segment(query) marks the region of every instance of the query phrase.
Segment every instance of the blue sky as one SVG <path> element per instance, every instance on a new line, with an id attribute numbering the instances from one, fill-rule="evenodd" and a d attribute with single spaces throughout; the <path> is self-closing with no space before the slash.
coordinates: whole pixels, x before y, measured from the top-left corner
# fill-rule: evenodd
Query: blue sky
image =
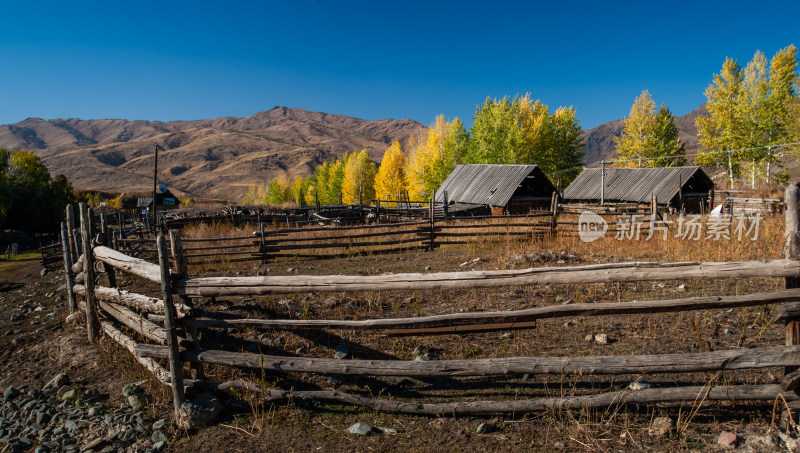
<path id="1" fill-rule="evenodd" d="M 703 91 L 728 55 L 744 65 L 758 48 L 770 56 L 789 44 L 800 45 L 800 0 L 785 1 L 555 2 L 368 2 L 297 0 L 276 2 L 136 1 L 104 2 L 3 1 L 0 44 L 0 124 L 14 123 L 29 117 L 150 120 L 185 120 L 248 115 L 280 105 L 371 119 L 410 118 L 429 125 L 438 114 L 460 118 L 469 125 L 476 106 L 486 98 L 528 93 L 551 107 L 574 106 L 585 129 L 626 116 L 635 97 L 644 89 L 679 116 L 704 103 Z"/>

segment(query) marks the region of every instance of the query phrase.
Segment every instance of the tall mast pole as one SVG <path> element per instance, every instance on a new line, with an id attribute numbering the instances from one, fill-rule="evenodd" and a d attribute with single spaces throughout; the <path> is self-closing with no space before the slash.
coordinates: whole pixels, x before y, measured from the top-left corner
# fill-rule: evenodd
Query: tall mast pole
<path id="1" fill-rule="evenodd" d="M 157 143 L 155 146 L 154 173 L 153 180 L 153 190 L 152 207 L 152 211 L 153 225 L 156 226 L 156 204 L 157 184 L 158 162 L 158 151 L 160 147 Z"/>

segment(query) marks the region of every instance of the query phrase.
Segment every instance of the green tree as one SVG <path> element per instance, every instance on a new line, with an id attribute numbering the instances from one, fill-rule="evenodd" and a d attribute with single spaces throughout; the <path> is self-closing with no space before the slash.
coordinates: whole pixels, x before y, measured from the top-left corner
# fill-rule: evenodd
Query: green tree
<path id="1" fill-rule="evenodd" d="M 741 66 L 734 60 L 727 57 L 719 74 L 714 74 L 713 81 L 704 92 L 707 99 L 706 108 L 709 116 L 701 116 L 696 119 L 700 144 L 710 151 L 698 153 L 696 160 L 699 165 L 722 164 L 727 164 L 730 185 L 733 187 L 735 176 L 739 174 L 739 167 L 741 155 L 737 150 L 744 148 L 743 127 L 738 107 L 743 83 L 743 74 Z"/>
<path id="2" fill-rule="evenodd" d="M 764 54 L 758 50 L 743 71 L 733 59 L 727 58 L 720 74 L 715 74 L 713 82 L 706 90 L 708 116 L 699 117 L 696 121 L 700 143 L 709 150 L 700 154 L 696 161 L 701 164 L 727 164 L 731 187 L 745 164 L 751 164 L 751 183 L 755 186 L 758 165 L 766 163 L 766 178 L 769 182 L 772 173 L 771 166 L 775 160 L 774 147 L 792 138 L 792 107 L 797 96 L 795 91 L 798 81 L 797 48 L 792 45 L 777 52 L 768 65 Z"/>
<path id="3" fill-rule="evenodd" d="M 542 170 L 550 175 L 551 179 L 559 190 L 568 186 L 581 170 L 584 153 L 583 148 L 584 144 L 582 130 L 574 108 L 559 107 L 548 119 L 550 124 L 548 128 L 549 136 L 546 141 L 547 145 L 541 163 Z"/>
<path id="4" fill-rule="evenodd" d="M 655 117 L 653 129 L 649 142 L 649 158 L 646 167 L 669 167 L 682 166 L 686 164 L 685 153 L 685 146 L 680 140 L 678 127 L 675 123 L 675 118 L 666 106 L 663 103 Z"/>
<path id="5" fill-rule="evenodd" d="M 574 109 L 561 107 L 551 114 L 549 108 L 537 100 L 533 102 L 527 94 L 522 97 L 516 96 L 513 100 L 506 97 L 498 101 L 487 98 L 484 103 L 476 108 L 473 125 L 470 129 L 464 162 L 478 164 L 486 163 L 499 164 L 538 164 L 545 172 L 556 176 L 557 182 L 560 186 L 565 186 L 577 175 L 583 156 L 582 131 Z"/>
<path id="6" fill-rule="evenodd" d="M 4 169 L 0 191 L 0 209 L 5 215 L 3 227 L 36 233 L 50 233 L 58 230 L 59 222 L 63 220 L 65 204 L 76 202 L 78 198 L 65 175 L 58 175 L 55 179 L 51 179 L 49 172 L 36 155 L 29 151 L 18 150 L 10 154 L 3 149 L 0 165 Z"/>

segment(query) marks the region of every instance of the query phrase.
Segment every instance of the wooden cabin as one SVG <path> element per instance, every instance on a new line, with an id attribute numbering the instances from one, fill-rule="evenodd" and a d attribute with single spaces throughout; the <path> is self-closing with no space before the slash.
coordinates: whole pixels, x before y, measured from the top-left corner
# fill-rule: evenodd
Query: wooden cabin
<path id="1" fill-rule="evenodd" d="M 693 213 L 702 213 L 708 209 L 709 193 L 715 187 L 709 176 L 698 166 L 684 166 L 680 167 L 637 168 L 606 168 L 604 179 L 600 168 L 586 168 L 578 176 L 564 191 L 563 196 L 565 203 L 600 203 L 602 192 L 605 203 L 613 204 L 628 203 L 640 205 L 650 205 L 653 194 L 659 206 L 666 207 Z"/>
<path id="2" fill-rule="evenodd" d="M 448 203 L 448 214 L 476 215 L 483 214 L 499 215 L 524 214 L 533 210 L 550 209 L 552 194 L 557 191 L 553 184 L 537 165 L 471 164 L 473 165 L 458 165 L 450 174 L 437 190 L 435 199 L 437 203 Z"/>

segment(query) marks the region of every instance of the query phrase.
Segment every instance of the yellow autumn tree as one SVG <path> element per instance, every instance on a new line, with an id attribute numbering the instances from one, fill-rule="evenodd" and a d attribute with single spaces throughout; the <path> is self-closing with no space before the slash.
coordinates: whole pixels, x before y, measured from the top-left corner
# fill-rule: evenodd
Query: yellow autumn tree
<path id="1" fill-rule="evenodd" d="M 344 204 L 355 204 L 364 201 L 368 202 L 375 197 L 374 185 L 375 181 L 375 176 L 377 172 L 375 164 L 370 159 L 368 152 L 364 149 L 350 154 L 344 166 L 344 177 L 342 181 L 342 196 Z"/>
<path id="2" fill-rule="evenodd" d="M 407 147 L 409 154 L 406 164 L 407 189 L 412 200 L 424 200 L 431 196 L 453 169 L 457 163 L 461 162 L 467 141 L 467 135 L 462 122 L 457 118 L 450 122 L 445 119 L 444 115 L 439 115 L 432 126 L 420 136 L 412 136 Z"/>
<path id="3" fill-rule="evenodd" d="M 402 191 L 404 191 L 407 183 L 404 169 L 406 160 L 400 145 L 399 141 L 394 141 L 391 145 L 385 152 L 376 176 L 374 185 L 375 195 L 378 199 L 385 199 L 398 200 Z M 390 203 L 391 208 L 397 203 Z"/>

